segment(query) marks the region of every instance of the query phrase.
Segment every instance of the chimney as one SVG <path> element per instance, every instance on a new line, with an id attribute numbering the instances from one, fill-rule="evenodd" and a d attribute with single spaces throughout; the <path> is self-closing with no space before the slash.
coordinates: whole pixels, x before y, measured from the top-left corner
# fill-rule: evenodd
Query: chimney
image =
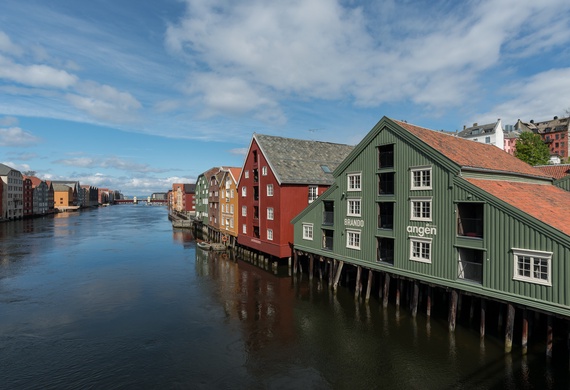
<path id="1" fill-rule="evenodd" d="M 552 119 L 557 120 L 558 118 L 558 116 L 554 116 L 554 118 Z"/>
<path id="2" fill-rule="evenodd" d="M 530 123 L 534 124 L 534 120 L 532 119 L 531 118 Z"/>
<path id="3" fill-rule="evenodd" d="M 478 123 L 473 123 L 473 127 L 474 127 L 478 126 Z"/>
<path id="4" fill-rule="evenodd" d="M 467 129 L 466 128 L 466 125 L 463 125 L 463 130 Z"/>

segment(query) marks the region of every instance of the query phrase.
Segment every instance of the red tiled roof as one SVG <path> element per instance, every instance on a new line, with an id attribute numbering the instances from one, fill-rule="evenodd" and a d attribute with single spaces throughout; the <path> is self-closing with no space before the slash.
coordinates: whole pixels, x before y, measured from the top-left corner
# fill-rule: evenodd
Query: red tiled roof
<path id="1" fill-rule="evenodd" d="M 42 180 L 37 177 L 33 176 L 29 176 L 23 175 L 24 179 L 30 179 L 33 188 L 37 187 L 42 181 Z"/>
<path id="2" fill-rule="evenodd" d="M 545 178 L 550 178 L 550 176 L 545 174 L 524 162 L 493 145 L 481 143 L 453 136 L 451 134 L 420 127 L 396 120 L 392 120 L 397 124 L 405 129 L 433 148 L 437 150 L 445 156 L 462 167 L 476 168 L 501 172 L 519 174 Z"/>
<path id="3" fill-rule="evenodd" d="M 560 179 L 570 174 L 570 164 L 561 164 L 557 165 L 551 165 L 535 166 L 535 168 L 539 170 L 545 174 L 556 179 Z"/>
<path id="4" fill-rule="evenodd" d="M 229 170 L 236 181 L 236 184 L 239 179 L 242 169 L 241 167 L 230 167 Z"/>
<path id="5" fill-rule="evenodd" d="M 518 182 L 476 179 L 469 178 L 465 179 L 479 188 L 535 218 L 559 230 L 570 236 L 570 213 L 567 208 L 570 203 L 570 192 L 564 190 L 553 185 L 545 184 L 535 184 Z"/>

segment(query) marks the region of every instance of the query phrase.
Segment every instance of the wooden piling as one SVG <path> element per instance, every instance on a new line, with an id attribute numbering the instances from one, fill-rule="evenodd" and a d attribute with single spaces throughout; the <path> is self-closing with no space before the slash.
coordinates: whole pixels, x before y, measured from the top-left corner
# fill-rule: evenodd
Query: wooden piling
<path id="1" fill-rule="evenodd" d="M 485 337 L 486 314 L 486 300 L 482 298 L 481 299 L 480 306 L 481 304 L 480 313 L 480 337 L 483 338 Z"/>
<path id="2" fill-rule="evenodd" d="M 433 296 L 432 287 L 430 286 L 427 287 L 426 307 L 426 315 L 428 319 L 431 317 L 432 302 Z"/>
<path id="3" fill-rule="evenodd" d="M 514 325 L 515 309 L 511 303 L 507 303 L 507 318 L 505 330 L 505 352 L 510 353 L 512 349 L 512 342 Z"/>
<path id="4" fill-rule="evenodd" d="M 342 270 L 344 263 L 343 261 L 338 261 L 338 267 L 333 285 L 333 290 L 336 291 L 338 286 L 339 280 L 341 276 Z"/>
<path id="5" fill-rule="evenodd" d="M 450 333 L 455 331 L 456 323 L 456 319 L 458 300 L 458 294 L 456 290 L 451 290 L 450 293 L 450 302 L 448 319 L 449 325 L 449 329 Z"/>
<path id="6" fill-rule="evenodd" d="M 396 292 L 396 307 L 399 308 L 400 304 L 401 292 L 402 284 L 402 280 L 400 279 L 398 279 L 396 285 L 397 285 Z"/>
<path id="7" fill-rule="evenodd" d="M 357 266 L 357 272 L 355 288 L 355 299 L 357 299 L 360 295 L 362 286 L 361 283 L 361 278 L 362 268 L 361 266 Z"/>
<path id="8" fill-rule="evenodd" d="M 372 284 L 373 278 L 373 273 L 372 269 L 369 269 L 368 272 L 368 279 L 366 293 L 365 299 L 367 303 L 368 302 L 370 298 Z"/>
<path id="9" fill-rule="evenodd" d="M 297 274 L 298 266 L 298 252 L 296 251 L 294 252 L 293 261 L 293 274 L 295 275 Z"/>
<path id="10" fill-rule="evenodd" d="M 385 273 L 384 283 L 383 298 L 383 306 L 385 309 L 388 305 L 389 290 L 390 282 L 390 275 L 387 273 Z"/>
<path id="11" fill-rule="evenodd" d="M 522 355 L 526 355 L 528 351 L 528 315 L 526 307 L 523 311 L 522 316 L 523 314 L 522 323 L 522 338 L 521 342 L 522 348 Z"/>
<path id="12" fill-rule="evenodd" d="M 412 317 L 416 317 L 417 313 L 418 304 L 419 298 L 419 284 L 416 280 L 413 283 L 413 290 L 412 309 Z"/>
<path id="13" fill-rule="evenodd" d="M 314 256 L 315 255 L 311 254 L 309 256 L 309 279 L 311 280 L 313 279 L 314 271 Z"/>
<path id="14" fill-rule="evenodd" d="M 553 344 L 553 323 L 552 316 L 548 315 L 547 318 L 547 333 L 546 350 L 546 354 L 547 358 L 551 358 L 552 356 Z"/>

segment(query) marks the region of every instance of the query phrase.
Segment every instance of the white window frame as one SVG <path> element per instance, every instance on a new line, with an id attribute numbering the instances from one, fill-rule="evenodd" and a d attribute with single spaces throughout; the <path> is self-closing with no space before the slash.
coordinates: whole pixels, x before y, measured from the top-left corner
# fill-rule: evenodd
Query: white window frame
<path id="1" fill-rule="evenodd" d="M 362 214 L 362 202 L 361 198 L 350 198 L 348 199 L 347 200 L 347 216 L 360 217 Z M 358 212 L 356 212 L 356 207 L 352 205 L 354 205 L 358 204 Z"/>
<path id="2" fill-rule="evenodd" d="M 304 223 L 302 224 L 303 232 L 303 239 L 312 241 L 314 236 L 313 231 L 313 224 L 311 223 Z"/>
<path id="3" fill-rule="evenodd" d="M 267 197 L 268 196 L 270 197 L 274 195 L 274 189 L 273 184 L 268 184 L 266 188 Z"/>
<path id="4" fill-rule="evenodd" d="M 267 210 L 267 220 L 274 220 L 274 208 L 272 207 L 268 207 Z"/>
<path id="5" fill-rule="evenodd" d="M 347 174 L 347 190 L 350 191 L 361 191 L 362 189 L 362 174 L 360 173 L 349 173 L 351 174 Z"/>
<path id="6" fill-rule="evenodd" d="M 432 216 L 433 212 L 432 207 L 432 197 L 414 197 L 410 199 L 410 221 L 423 221 L 432 222 Z M 425 205 L 428 205 L 429 209 L 429 216 L 427 217 L 423 216 Z M 420 213 L 419 215 L 416 215 L 415 212 L 417 208 L 416 205 L 418 205 Z"/>
<path id="7" fill-rule="evenodd" d="M 246 179 L 249 178 L 249 170 L 246 170 L 245 173 L 245 177 Z"/>
<path id="8" fill-rule="evenodd" d="M 432 239 L 430 238 L 414 237 L 410 237 L 410 257 L 409 255 L 411 261 L 416 261 L 431 264 L 432 252 Z M 420 244 L 420 255 L 418 256 L 414 255 L 414 244 Z M 428 249 L 428 254 L 427 258 L 423 256 L 422 257 L 423 249 L 424 245 L 428 245 L 429 251 Z"/>
<path id="9" fill-rule="evenodd" d="M 421 167 L 415 167 L 410 169 L 410 180 L 411 190 L 431 190 L 432 188 L 433 177 L 432 172 L 432 166 L 423 166 Z M 429 172 L 429 185 L 424 184 L 425 178 L 425 172 Z M 416 185 L 415 176 L 417 172 L 419 175 L 419 185 Z"/>
<path id="10" fill-rule="evenodd" d="M 318 198 L 318 186 L 314 185 L 309 185 L 308 190 L 308 202 L 311 203 Z"/>
<path id="11" fill-rule="evenodd" d="M 267 176 L 267 166 L 263 166 L 262 169 L 262 176 Z"/>
<path id="12" fill-rule="evenodd" d="M 242 227 L 242 232 L 243 234 L 247 234 L 247 228 L 246 224 L 243 224 Z"/>
<path id="13" fill-rule="evenodd" d="M 243 217 L 247 216 L 247 206 L 242 206 L 242 216 L 245 216 Z"/>
<path id="14" fill-rule="evenodd" d="M 548 286 L 552 286 L 552 252 L 540 251 L 516 248 L 512 248 L 513 256 L 513 280 L 528 282 Z M 523 258 L 529 258 L 529 274 L 528 276 L 520 274 L 519 262 Z M 546 273 L 547 279 L 544 279 L 537 276 L 538 261 L 545 260 L 547 268 Z"/>
<path id="15" fill-rule="evenodd" d="M 247 188 L 246 186 L 242 186 L 241 191 L 242 197 L 246 197 L 247 195 Z"/>
<path id="16" fill-rule="evenodd" d="M 271 241 L 273 240 L 273 230 L 271 229 L 267 229 L 267 239 Z"/>
<path id="17" fill-rule="evenodd" d="M 359 230 L 347 229 L 346 232 L 347 241 L 346 242 L 346 247 L 352 249 L 360 250 L 361 246 L 361 231 Z"/>

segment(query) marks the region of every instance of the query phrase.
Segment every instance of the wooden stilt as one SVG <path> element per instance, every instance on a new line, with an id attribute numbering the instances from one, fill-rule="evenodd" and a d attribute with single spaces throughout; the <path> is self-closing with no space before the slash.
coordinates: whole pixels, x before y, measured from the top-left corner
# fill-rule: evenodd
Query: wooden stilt
<path id="1" fill-rule="evenodd" d="M 515 309 L 511 303 L 507 303 L 507 319 L 505 331 L 505 352 L 510 353 L 512 349 L 512 342 L 514 325 Z"/>
<path id="2" fill-rule="evenodd" d="M 449 329 L 452 333 L 453 332 L 455 331 L 456 323 L 456 319 L 458 300 L 458 294 L 456 290 L 451 290 L 450 295 L 450 299 L 449 314 L 448 319 L 449 325 Z"/>
<path id="3" fill-rule="evenodd" d="M 298 266 L 298 253 L 296 250 L 293 255 L 294 255 L 293 262 L 293 274 L 295 275 L 297 274 Z"/>
<path id="4" fill-rule="evenodd" d="M 416 280 L 413 283 L 413 290 L 412 309 L 412 316 L 416 318 L 418 305 L 419 297 L 419 284 Z"/>
<path id="5" fill-rule="evenodd" d="M 502 328 L 503 324 L 503 306 L 500 302 L 499 304 L 498 321 L 498 331 L 500 332 Z"/>
<path id="6" fill-rule="evenodd" d="M 475 297 L 471 296 L 470 299 L 470 306 L 469 319 L 469 323 L 471 327 L 474 318 L 475 302 Z"/>
<path id="7" fill-rule="evenodd" d="M 319 280 L 322 281 L 323 279 L 323 270 L 324 264 L 321 256 L 319 263 L 318 264 L 319 276 Z"/>
<path id="8" fill-rule="evenodd" d="M 526 355 L 528 351 L 528 316 L 527 309 L 523 309 L 523 314 L 522 312 L 523 317 L 522 322 L 522 338 L 521 342 L 522 346 L 522 355 Z"/>
<path id="9" fill-rule="evenodd" d="M 368 302 L 370 298 L 371 289 L 372 285 L 373 277 L 373 273 L 372 269 L 369 269 L 368 272 L 368 279 L 366 292 L 366 296 L 365 298 L 366 302 Z"/>
<path id="10" fill-rule="evenodd" d="M 342 270 L 344 263 L 343 261 L 339 261 L 338 263 L 338 267 L 333 285 L 333 290 L 336 291 L 337 289 L 338 283 L 341 276 Z"/>
<path id="11" fill-rule="evenodd" d="M 547 333 L 546 352 L 546 356 L 549 358 L 553 357 L 552 356 L 553 344 L 553 321 L 552 316 L 548 315 L 547 318 Z"/>
<path id="12" fill-rule="evenodd" d="M 432 301 L 433 296 L 432 287 L 428 285 L 427 289 L 426 308 L 426 314 L 428 319 L 429 319 L 431 315 Z"/>
<path id="13" fill-rule="evenodd" d="M 311 254 L 309 256 L 309 279 L 311 280 L 313 279 L 314 271 L 314 256 L 315 255 Z"/>
<path id="14" fill-rule="evenodd" d="M 357 266 L 357 272 L 355 288 L 355 299 L 356 299 L 360 296 L 361 288 L 361 278 L 362 268 L 361 266 Z"/>
<path id="15" fill-rule="evenodd" d="M 486 300 L 482 298 L 481 297 L 480 322 L 480 337 L 483 338 L 485 337 L 485 332 L 486 318 L 485 320 L 486 314 Z"/>
<path id="16" fill-rule="evenodd" d="M 378 280 L 378 290 L 379 300 L 382 299 L 383 295 L 383 288 L 382 277 L 382 273 L 380 272 L 379 271 L 377 276 Z M 570 346 L 569 347 L 570 349 Z"/>
<path id="17" fill-rule="evenodd" d="M 397 280 L 396 298 L 396 307 L 399 308 L 400 304 L 401 292 L 402 284 L 402 280 L 400 279 Z"/>
<path id="18" fill-rule="evenodd" d="M 387 272 L 385 275 L 384 281 L 383 300 L 383 306 L 385 309 L 388 305 L 389 292 L 390 280 L 390 276 Z"/>

